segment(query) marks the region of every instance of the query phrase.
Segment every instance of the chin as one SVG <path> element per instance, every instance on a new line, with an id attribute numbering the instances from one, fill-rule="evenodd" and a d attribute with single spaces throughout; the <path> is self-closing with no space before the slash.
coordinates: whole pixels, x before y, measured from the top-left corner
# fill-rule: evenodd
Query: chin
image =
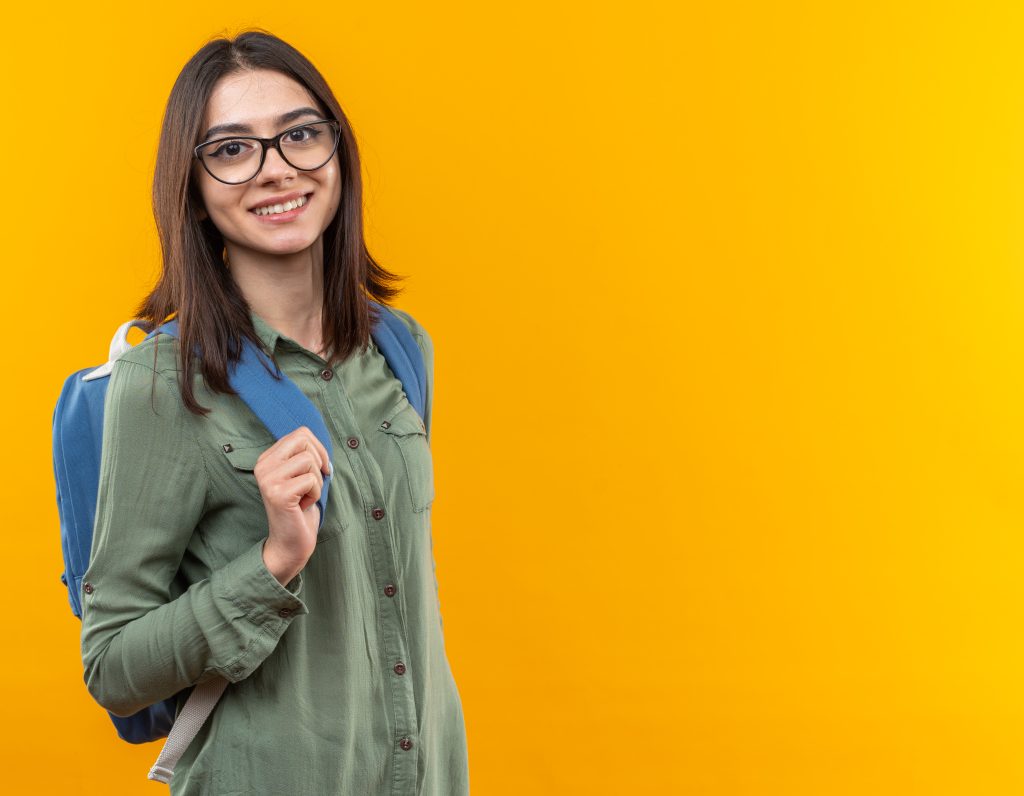
<path id="1" fill-rule="evenodd" d="M 316 241 L 316 236 L 311 235 L 308 230 L 290 229 L 292 230 L 278 229 L 276 230 L 267 230 L 261 235 L 246 235 L 246 244 L 249 248 L 268 253 L 277 253 L 284 254 L 297 252 L 309 247 Z"/>

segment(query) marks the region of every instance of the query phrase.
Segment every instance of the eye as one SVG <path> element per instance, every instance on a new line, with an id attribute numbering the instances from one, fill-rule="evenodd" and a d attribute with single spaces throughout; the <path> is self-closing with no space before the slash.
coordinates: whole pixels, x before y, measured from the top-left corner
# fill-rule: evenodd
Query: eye
<path id="1" fill-rule="evenodd" d="M 221 142 L 214 150 L 208 152 L 208 157 L 215 158 L 221 160 L 230 160 L 245 156 L 255 149 L 253 142 L 240 139 L 238 140 L 229 140 Z"/>
<path id="2" fill-rule="evenodd" d="M 283 142 L 290 145 L 311 143 L 322 134 L 322 131 L 313 126 L 303 126 L 305 127 L 295 128 L 285 133 L 283 137 Z"/>

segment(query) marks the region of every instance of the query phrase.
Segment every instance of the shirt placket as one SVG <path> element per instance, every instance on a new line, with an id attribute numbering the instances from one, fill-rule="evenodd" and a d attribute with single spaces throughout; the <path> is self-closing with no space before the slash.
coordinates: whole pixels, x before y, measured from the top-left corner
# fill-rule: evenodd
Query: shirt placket
<path id="1" fill-rule="evenodd" d="M 409 642 L 399 603 L 400 597 L 391 524 L 395 519 L 386 503 L 380 468 L 362 439 L 343 388 L 333 369 L 322 367 L 315 378 L 326 409 L 324 418 L 334 439 L 345 441 L 342 447 L 362 497 L 363 519 L 373 568 L 375 597 L 380 623 L 382 677 L 390 693 L 393 712 L 392 762 L 393 766 L 392 796 L 413 796 L 416 792 L 419 743 L 413 679 L 408 672 Z"/>

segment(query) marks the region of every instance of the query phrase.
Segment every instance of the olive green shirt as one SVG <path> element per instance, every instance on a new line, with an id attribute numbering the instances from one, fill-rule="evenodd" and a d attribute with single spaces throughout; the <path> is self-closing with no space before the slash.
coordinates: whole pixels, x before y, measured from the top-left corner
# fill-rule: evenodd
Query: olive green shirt
<path id="1" fill-rule="evenodd" d="M 162 333 L 137 345 L 114 362 L 106 396 L 100 481 L 92 552 L 83 590 L 82 652 L 88 691 L 106 708 L 122 716 L 179 693 L 179 711 L 191 685 L 219 676 L 230 682 L 222 698 L 178 764 L 171 785 L 172 794 L 240 795 L 460 796 L 468 793 L 467 746 L 461 700 L 445 653 L 429 515 L 434 495 L 432 456 L 423 422 L 374 343 L 331 370 L 323 359 L 281 334 L 252 312 L 254 327 L 281 367 L 320 410 L 331 436 L 333 473 L 327 508 L 313 555 L 299 575 L 284 587 L 268 572 L 261 555 L 269 524 L 253 469 L 259 455 L 275 441 L 240 397 L 209 392 L 198 372 L 193 385 L 200 404 L 213 410 L 205 418 L 186 411 L 179 395 L 178 340 Z M 398 311 L 423 350 L 428 377 L 427 418 L 433 392 L 432 339 L 409 313 Z"/>

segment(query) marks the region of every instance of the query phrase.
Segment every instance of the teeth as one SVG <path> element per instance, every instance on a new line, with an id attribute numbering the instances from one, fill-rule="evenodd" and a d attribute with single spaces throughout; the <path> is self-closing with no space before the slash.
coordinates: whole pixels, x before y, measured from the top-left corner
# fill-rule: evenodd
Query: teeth
<path id="1" fill-rule="evenodd" d="M 302 196 L 297 199 L 281 204 L 270 205 L 261 207 L 253 211 L 258 215 L 265 216 L 283 213 L 302 206 L 306 203 L 306 197 Z"/>

